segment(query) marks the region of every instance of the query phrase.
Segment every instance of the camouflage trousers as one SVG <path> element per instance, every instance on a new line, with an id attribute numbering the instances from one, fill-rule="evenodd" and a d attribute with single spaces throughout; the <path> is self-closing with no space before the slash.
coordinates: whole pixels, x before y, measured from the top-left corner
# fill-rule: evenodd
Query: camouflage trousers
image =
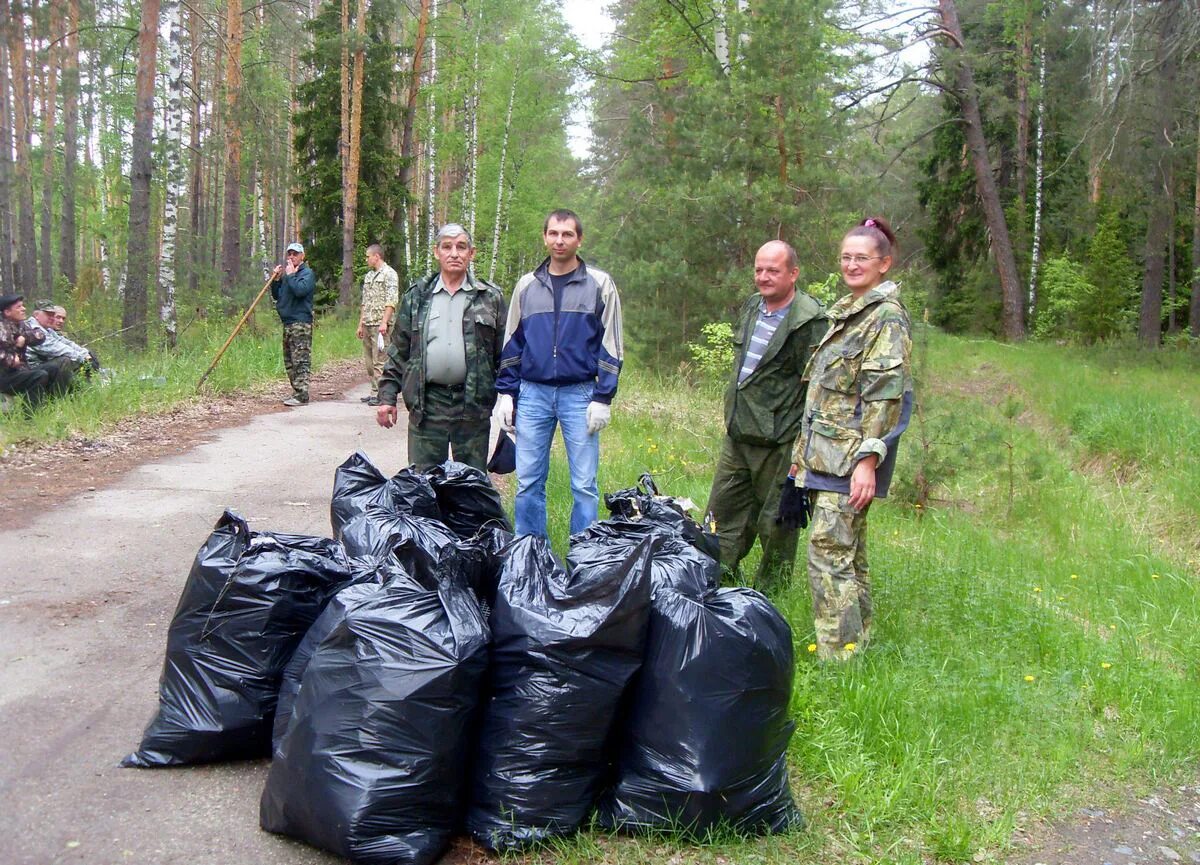
<path id="1" fill-rule="evenodd" d="M 854 649 L 863 647 L 869 637 L 872 614 L 866 539 L 867 508 L 858 513 L 848 503 L 848 495 L 817 490 L 814 494 L 808 550 L 808 574 L 812 598 L 818 654 L 821 659 L 845 659 Z"/>
<path id="2" fill-rule="evenodd" d="M 378 343 L 379 332 L 377 324 L 364 325 L 364 335 L 362 339 L 364 354 L 364 364 L 370 382 L 371 396 L 378 396 L 378 388 L 379 380 L 388 356 L 387 347 L 390 341 L 391 329 L 384 336 L 384 347 L 380 349 Z"/>
<path id="3" fill-rule="evenodd" d="M 283 355 L 285 368 L 295 396 L 302 401 L 307 402 L 309 398 L 309 387 L 311 364 L 311 353 L 313 325 L 309 323 L 285 323 L 283 330 Z"/>
<path id="4" fill-rule="evenodd" d="M 462 386 L 448 386 L 426 383 L 421 423 L 410 422 L 408 429 L 408 461 L 422 471 L 446 461 L 450 452 L 455 460 L 486 471 L 490 430 L 490 416 L 464 412 L 464 396 Z"/>
<path id="5" fill-rule="evenodd" d="M 739 563 L 750 551 L 757 536 L 762 546 L 763 553 L 753 586 L 765 593 L 790 586 L 797 545 L 797 532 L 776 525 L 782 483 L 787 474 L 792 446 L 790 442 L 772 447 L 747 444 L 725 436 L 708 501 L 708 510 L 712 513 L 720 546 L 721 565 L 735 580 L 739 578 Z"/>

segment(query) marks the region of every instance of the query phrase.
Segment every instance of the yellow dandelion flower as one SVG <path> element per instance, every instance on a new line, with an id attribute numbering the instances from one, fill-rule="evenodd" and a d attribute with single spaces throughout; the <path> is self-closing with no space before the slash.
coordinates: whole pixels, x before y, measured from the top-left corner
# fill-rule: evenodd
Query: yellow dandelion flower
<path id="1" fill-rule="evenodd" d="M 1079 578 L 1077 574 L 1070 574 L 1070 579 L 1074 580 L 1078 580 Z"/>
<path id="2" fill-rule="evenodd" d="M 1117 629 L 1117 625 L 1115 624 L 1110 624 L 1109 627 L 1110 630 L 1115 630 Z"/>
<path id="3" fill-rule="evenodd" d="M 1101 665 L 1102 669 L 1106 670 L 1111 668 L 1112 664 L 1109 662 L 1102 662 Z"/>
<path id="4" fill-rule="evenodd" d="M 844 645 L 844 649 L 847 653 L 851 653 L 855 651 L 857 647 L 856 643 L 852 642 L 849 642 Z"/>
<path id="5" fill-rule="evenodd" d="M 1042 589 L 1039 587 L 1034 586 L 1033 591 L 1035 593 L 1041 593 Z"/>
<path id="6" fill-rule="evenodd" d="M 1061 602 L 1066 600 L 1065 596 L 1059 596 L 1058 595 L 1057 600 Z"/>
<path id="7" fill-rule="evenodd" d="M 657 452 L 659 448 L 657 444 L 651 444 L 648 450 L 653 453 L 653 452 Z"/>
<path id="8" fill-rule="evenodd" d="M 1037 678 L 1033 675 L 1024 675 L 1024 681 L 1028 683 L 1034 682 Z"/>
<path id="9" fill-rule="evenodd" d="M 1152 579 L 1156 580 L 1160 579 L 1160 575 L 1156 573 L 1151 575 Z"/>
<path id="10" fill-rule="evenodd" d="M 806 650 L 810 653 L 815 653 L 817 650 L 817 644 L 813 643 L 809 643 Z"/>

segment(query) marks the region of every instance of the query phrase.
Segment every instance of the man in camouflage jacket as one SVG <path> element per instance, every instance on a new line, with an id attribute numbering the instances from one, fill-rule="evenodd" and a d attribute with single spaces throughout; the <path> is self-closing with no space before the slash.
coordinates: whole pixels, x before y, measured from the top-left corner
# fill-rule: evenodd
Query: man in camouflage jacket
<path id="1" fill-rule="evenodd" d="M 384 260 L 382 247 L 378 244 L 371 244 L 366 251 L 368 270 L 364 277 L 362 289 L 362 302 L 357 336 L 362 342 L 364 350 L 364 360 L 371 388 L 370 395 L 363 400 L 373 406 L 379 405 L 378 394 L 379 379 L 387 356 L 386 343 L 390 339 L 392 322 L 398 305 L 399 290 L 397 272 Z"/>
<path id="2" fill-rule="evenodd" d="M 473 275 L 469 267 L 476 251 L 467 230 L 454 222 L 440 229 L 434 253 L 439 262 L 440 270 L 411 285 L 401 300 L 378 390 L 377 422 L 386 429 L 394 425 L 398 416 L 397 399 L 401 393 L 409 413 L 408 436 L 408 461 L 422 470 L 443 463 L 451 450 L 453 459 L 486 471 L 491 413 L 496 397 L 495 381 L 500 358 L 506 309 L 501 289 Z"/>
<path id="3" fill-rule="evenodd" d="M 781 241 L 770 241 L 759 250 L 755 260 L 755 280 L 758 291 L 744 303 L 734 334 L 735 355 L 732 375 L 724 397 L 726 430 L 708 504 L 719 539 L 722 567 L 734 575 L 758 536 L 764 551 L 754 584 L 760 591 L 770 591 L 790 582 L 797 544 L 797 530 L 777 523 L 781 480 L 786 474 L 794 442 L 800 430 L 805 396 L 801 382 L 802 372 L 827 325 L 820 302 L 794 287 L 799 274 L 794 248 Z"/>
<path id="4" fill-rule="evenodd" d="M 43 369 L 32 369 L 27 362 L 27 349 L 44 341 L 45 335 L 27 324 L 23 295 L 0 296 L 0 394 L 23 395 L 31 407 L 36 406 L 48 392 L 52 384 L 50 373 Z"/>
<path id="5" fill-rule="evenodd" d="M 841 659 L 868 640 L 873 615 L 865 539 L 869 502 L 859 510 L 851 501 L 851 476 L 861 461 L 875 463 L 873 498 L 886 497 L 895 466 L 898 443 L 909 422 L 913 405 L 913 380 L 911 370 L 911 324 L 896 283 L 887 280 L 858 297 L 846 294 L 826 312 L 832 324 L 817 348 L 804 375 L 809 381 L 802 433 L 792 458 L 805 472 L 796 482 L 812 491 L 813 515 L 809 538 L 808 567 L 819 656 L 823 659 Z"/>

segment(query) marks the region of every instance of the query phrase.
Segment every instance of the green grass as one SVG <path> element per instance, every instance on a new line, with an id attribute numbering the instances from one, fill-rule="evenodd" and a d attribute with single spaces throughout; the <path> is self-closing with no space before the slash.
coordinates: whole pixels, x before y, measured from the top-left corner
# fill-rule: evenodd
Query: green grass
<path id="1" fill-rule="evenodd" d="M 99 343 L 96 347 L 111 378 L 108 382 L 87 381 L 67 396 L 46 401 L 29 417 L 16 410 L 0 415 L 0 449 L 19 442 L 48 442 L 76 435 L 93 436 L 113 427 L 118 421 L 135 414 L 157 415 L 204 398 L 195 385 L 233 329 L 237 319 L 216 318 L 196 322 L 184 333 L 176 351 L 154 350 L 138 354 L 122 351 L 117 341 Z M 236 337 L 205 384 L 203 394 L 222 393 L 261 387 L 286 379 L 283 368 L 280 325 L 269 310 L 261 313 Z M 356 357 L 362 348 L 354 335 L 356 322 L 327 318 L 319 320 L 314 334 L 313 357 L 314 371 L 333 359 Z"/>
<path id="2" fill-rule="evenodd" d="M 797 728 L 791 747 L 792 780 L 810 828 L 792 837 L 741 841 L 721 839 L 699 847 L 657 839 L 619 839 L 593 833 L 539 855 L 543 861 L 692 861 L 1001 862 L 1010 857 L 1015 829 L 1071 815 L 1080 804 L 1117 803 L 1174 780 L 1193 777 L 1200 746 L 1200 623 L 1195 490 L 1200 488 L 1200 469 L 1192 457 L 1200 442 L 1200 373 L 1192 355 L 1032 345 L 1012 347 L 933 334 L 918 339 L 919 391 L 924 417 L 903 442 L 894 497 L 871 510 L 870 542 L 878 635 L 869 651 L 841 666 L 819 665 L 807 649 L 814 635 L 802 564 L 795 585 L 775 599 L 793 626 L 797 662 L 793 707 Z M 629 361 L 602 446 L 601 492 L 631 485 L 647 469 L 664 491 L 705 503 L 721 435 L 719 391 L 641 372 Z M 564 552 L 571 495 L 561 446 L 553 450 L 549 491 L 550 531 L 557 550 Z M 922 508 L 912 479 L 921 468 L 931 480 L 930 498 Z"/>

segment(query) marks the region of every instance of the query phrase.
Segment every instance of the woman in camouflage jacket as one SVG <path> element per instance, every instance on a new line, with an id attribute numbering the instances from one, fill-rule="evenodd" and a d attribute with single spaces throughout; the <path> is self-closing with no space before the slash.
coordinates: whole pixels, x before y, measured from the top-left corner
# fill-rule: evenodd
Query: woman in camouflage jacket
<path id="1" fill-rule="evenodd" d="M 846 235 L 841 246 L 840 266 L 843 279 L 850 291 L 826 312 L 831 324 L 809 363 L 804 376 L 809 382 L 803 425 L 792 461 L 805 470 L 795 483 L 810 490 L 813 515 L 808 550 L 808 571 L 813 603 L 818 652 L 821 659 L 846 659 L 867 643 L 873 618 L 866 550 L 867 511 L 874 498 L 885 498 L 894 468 L 899 438 L 908 425 L 913 401 L 909 315 L 899 297 L 899 286 L 885 277 L 893 262 L 894 234 L 883 218 L 868 218 Z"/>

